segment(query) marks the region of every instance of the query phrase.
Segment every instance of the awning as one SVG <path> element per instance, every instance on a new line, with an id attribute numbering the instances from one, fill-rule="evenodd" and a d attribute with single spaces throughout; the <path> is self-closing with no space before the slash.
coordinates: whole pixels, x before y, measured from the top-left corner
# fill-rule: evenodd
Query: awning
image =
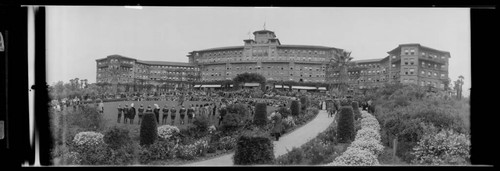
<path id="1" fill-rule="evenodd" d="M 275 85 L 275 88 L 282 88 L 282 85 Z M 283 86 L 283 88 L 289 88 L 289 86 Z"/>
<path id="2" fill-rule="evenodd" d="M 292 89 L 297 89 L 312 90 L 316 90 L 316 87 L 301 86 L 292 86 Z"/>
<path id="3" fill-rule="evenodd" d="M 249 87 L 253 87 L 260 86 L 260 83 L 246 83 L 242 86 Z"/>
<path id="4" fill-rule="evenodd" d="M 326 87 L 318 87 L 318 90 L 326 90 Z"/>
<path id="5" fill-rule="evenodd" d="M 221 85 L 201 85 L 201 87 L 205 87 L 212 88 L 217 87 L 221 87 Z"/>

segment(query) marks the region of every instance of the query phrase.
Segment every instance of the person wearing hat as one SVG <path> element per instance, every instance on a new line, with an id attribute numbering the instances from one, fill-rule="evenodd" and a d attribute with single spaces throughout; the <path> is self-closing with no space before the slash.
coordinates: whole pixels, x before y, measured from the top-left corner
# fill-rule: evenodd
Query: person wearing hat
<path id="1" fill-rule="evenodd" d="M 158 105 L 156 104 L 154 104 L 155 108 L 154 110 L 153 108 L 153 114 L 154 112 L 156 119 L 158 125 L 159 123 L 159 113 L 160 109 Z"/>
<path id="2" fill-rule="evenodd" d="M 124 124 L 127 124 L 129 117 L 129 108 L 127 104 L 124 105 L 126 106 L 122 109 L 124 117 Z"/>
<path id="3" fill-rule="evenodd" d="M 139 118 L 138 122 L 139 126 L 141 124 L 142 118 L 144 114 L 144 110 L 145 110 L 143 106 L 143 105 L 142 103 L 138 109 L 138 120 Z"/>
<path id="4" fill-rule="evenodd" d="M 184 120 L 186 111 L 186 109 L 182 104 L 181 106 L 181 110 L 180 108 L 179 113 L 181 121 L 180 123 L 181 123 L 182 126 L 184 124 Z"/>
<path id="5" fill-rule="evenodd" d="M 130 108 L 129 110 L 129 114 L 130 124 L 134 124 L 133 123 L 136 113 L 136 109 L 135 111 L 134 103 L 132 103 Z"/>
<path id="6" fill-rule="evenodd" d="M 227 111 L 226 106 L 227 105 L 223 104 L 222 103 L 221 108 L 219 112 L 219 127 L 221 124 L 223 119 L 226 114 Z"/>
<path id="7" fill-rule="evenodd" d="M 148 104 L 147 110 L 146 108 L 146 113 L 152 113 L 153 111 L 150 104 L 149 106 Z"/>
<path id="8" fill-rule="evenodd" d="M 117 124 L 118 123 L 120 123 L 123 109 L 121 106 L 121 104 L 119 104 L 117 108 L 118 112 Z"/>
<path id="9" fill-rule="evenodd" d="M 166 124 L 168 117 L 168 112 L 169 110 L 167 105 L 166 103 L 162 110 L 162 125 L 165 124 Z"/>
<path id="10" fill-rule="evenodd" d="M 194 113 L 194 107 L 192 103 L 191 106 L 187 109 L 188 123 L 188 124 L 192 122 L 193 117 Z"/>
<path id="11" fill-rule="evenodd" d="M 172 108 L 170 110 L 171 124 L 173 126 L 175 122 L 176 114 L 177 111 L 176 110 L 174 106 L 172 106 Z"/>

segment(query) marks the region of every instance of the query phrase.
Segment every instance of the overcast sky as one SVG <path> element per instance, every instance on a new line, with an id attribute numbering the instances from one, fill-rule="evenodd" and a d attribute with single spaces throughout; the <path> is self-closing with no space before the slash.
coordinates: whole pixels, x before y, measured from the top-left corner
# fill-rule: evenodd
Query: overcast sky
<path id="1" fill-rule="evenodd" d="M 274 31 L 282 44 L 331 46 L 351 51 L 355 60 L 362 59 L 382 58 L 387 56 L 387 52 L 395 48 L 400 44 L 416 43 L 436 49 L 450 52 L 449 78 L 456 80 L 460 74 L 465 77 L 464 91 L 469 89 L 471 84 L 470 63 L 470 13 L 468 8 L 301 8 L 246 8 L 184 7 L 149 7 L 141 9 L 135 9 L 120 7 L 59 7 L 47 7 L 47 78 L 50 85 L 58 81 L 68 82 L 72 78 L 88 79 L 90 84 L 96 81 L 96 60 L 113 54 L 117 54 L 143 60 L 188 62 L 187 54 L 191 51 L 224 46 L 236 46 L 243 45 L 243 39 L 249 38 L 248 32 L 262 30 L 264 26 L 268 30 Z M 468 90 L 463 93 L 469 95 Z"/>

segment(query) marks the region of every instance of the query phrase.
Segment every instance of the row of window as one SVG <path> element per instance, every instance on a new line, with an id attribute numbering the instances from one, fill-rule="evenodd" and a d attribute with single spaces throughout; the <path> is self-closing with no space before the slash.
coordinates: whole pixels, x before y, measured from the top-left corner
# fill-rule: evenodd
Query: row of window
<path id="1" fill-rule="evenodd" d="M 196 59 L 197 62 L 202 63 L 216 62 L 220 62 L 249 61 L 298 61 L 317 62 L 322 62 L 327 61 L 326 58 L 314 57 L 284 57 L 282 56 L 278 57 L 274 57 L 270 56 L 272 57 L 247 57 L 227 58 L 220 58 L 222 57 L 214 58 L 200 59 Z"/>

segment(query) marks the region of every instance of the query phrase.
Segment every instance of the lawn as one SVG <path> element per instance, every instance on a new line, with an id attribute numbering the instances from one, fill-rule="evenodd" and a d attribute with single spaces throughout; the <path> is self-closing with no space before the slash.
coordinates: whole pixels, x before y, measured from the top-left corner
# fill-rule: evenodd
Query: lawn
<path id="1" fill-rule="evenodd" d="M 161 109 L 167 104 L 167 105 L 170 110 L 172 106 L 177 105 L 177 102 L 173 101 L 123 101 L 121 102 L 112 102 L 104 103 L 104 118 L 106 122 L 107 127 L 111 127 L 117 125 L 123 127 L 127 127 L 130 131 L 133 137 L 138 137 L 139 129 L 140 125 L 138 123 L 138 116 L 136 115 L 133 122 L 134 124 L 123 124 L 124 117 L 122 116 L 120 123 L 117 123 L 117 112 L 118 114 L 117 108 L 119 104 L 123 107 L 126 103 L 130 108 L 130 104 L 134 103 L 136 111 L 142 103 L 146 110 L 149 104 L 154 110 L 154 104 L 158 104 L 160 107 L 160 121 L 162 121 L 163 117 Z M 187 115 L 185 118 L 185 125 L 180 125 L 180 118 L 179 113 L 180 106 L 175 106 L 177 113 L 175 119 L 174 125 L 181 129 L 186 129 L 188 125 L 187 124 Z M 183 106 L 187 107 L 192 104 L 196 105 L 197 104 L 204 104 L 209 102 L 195 101 L 185 101 Z M 210 117 L 211 124 L 218 126 L 218 117 L 219 115 L 217 111 L 216 117 Z M 271 106 L 267 106 L 268 115 L 269 114 L 278 108 Z M 167 119 L 167 123 L 171 123 L 171 119 L 169 116 Z"/>

